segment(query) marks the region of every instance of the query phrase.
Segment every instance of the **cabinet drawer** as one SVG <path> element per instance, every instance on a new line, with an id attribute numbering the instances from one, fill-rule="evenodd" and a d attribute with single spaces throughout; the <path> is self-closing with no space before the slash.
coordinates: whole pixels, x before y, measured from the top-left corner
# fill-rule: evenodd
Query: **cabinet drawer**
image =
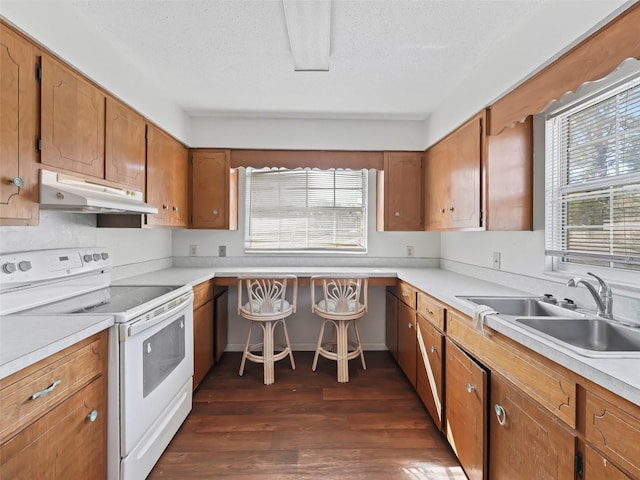
<path id="1" fill-rule="evenodd" d="M 92 380 L 103 373 L 107 338 L 105 333 L 95 337 L 90 342 L 72 346 L 55 355 L 9 377 L 2 382 L 3 387 L 0 391 L 0 444 L 48 411 L 54 406 L 78 391 Z"/>
<path id="2" fill-rule="evenodd" d="M 625 411 L 592 393 L 587 391 L 586 398 L 586 440 L 611 460 L 630 473 L 636 478 L 640 478 L 640 416 Z"/>
<path id="3" fill-rule="evenodd" d="M 194 303 L 193 308 L 195 309 L 213 299 L 213 293 L 214 287 L 212 281 L 207 281 L 199 284 L 193 287 L 194 299 Z"/>
<path id="4" fill-rule="evenodd" d="M 416 300 L 417 294 L 417 290 L 412 286 L 401 281 L 398 285 L 396 292 L 399 299 L 410 307 L 415 310 L 417 301 Z"/>
<path id="5" fill-rule="evenodd" d="M 575 429 L 576 421 L 576 382 L 541 362 L 522 348 L 507 343 L 491 333 L 491 329 L 485 328 L 486 335 L 473 328 L 472 319 L 448 309 L 447 314 L 447 334 L 480 360 L 487 366 L 498 371 L 506 378 L 518 387 L 547 410 L 555 415 L 568 425 Z"/>
<path id="6" fill-rule="evenodd" d="M 445 306 L 422 292 L 418 292 L 417 297 L 417 310 L 420 315 L 443 332 L 445 328 L 445 314 L 446 310 Z"/>

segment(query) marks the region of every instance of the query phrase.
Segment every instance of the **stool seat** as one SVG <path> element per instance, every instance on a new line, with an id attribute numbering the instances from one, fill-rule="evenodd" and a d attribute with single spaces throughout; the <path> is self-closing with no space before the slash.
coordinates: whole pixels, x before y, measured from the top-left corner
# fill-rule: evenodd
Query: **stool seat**
<path id="1" fill-rule="evenodd" d="M 237 311 L 238 315 L 249 320 L 249 328 L 238 375 L 243 376 L 246 360 L 263 364 L 265 386 L 275 382 L 274 363 L 289 356 L 292 369 L 296 368 L 286 326 L 285 318 L 289 316 L 296 311 L 298 281 L 295 275 L 262 275 L 258 276 L 238 276 L 238 304 Z M 262 342 L 251 343 L 252 332 L 255 325 L 260 325 L 262 332 Z M 284 338 L 284 343 L 275 343 L 275 329 L 281 324 Z M 276 354 L 275 347 L 281 347 L 281 351 Z"/>
<path id="2" fill-rule="evenodd" d="M 348 361 L 360 357 L 363 369 L 367 370 L 357 322 L 368 310 L 368 277 L 364 275 L 317 275 L 310 278 L 312 312 L 323 319 L 319 335 L 313 362 L 312 371 L 316 370 L 319 356 L 337 361 L 337 381 L 344 384 L 349 381 Z M 324 341 L 325 329 L 327 325 L 334 326 L 335 339 L 328 341 Z M 354 332 L 354 339 L 349 340 L 349 329 L 351 325 Z M 321 299 L 316 303 L 316 297 Z"/>

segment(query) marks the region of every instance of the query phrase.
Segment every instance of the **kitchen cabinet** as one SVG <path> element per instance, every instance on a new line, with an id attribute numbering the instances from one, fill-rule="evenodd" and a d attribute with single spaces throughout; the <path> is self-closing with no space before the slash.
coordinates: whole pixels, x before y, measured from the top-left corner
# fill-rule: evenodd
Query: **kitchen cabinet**
<path id="1" fill-rule="evenodd" d="M 146 179 L 146 122 L 144 118 L 125 105 L 110 97 L 106 97 L 105 153 L 105 179 L 144 192 Z"/>
<path id="2" fill-rule="evenodd" d="M 90 82 L 51 56 L 42 54 L 41 98 L 41 164 L 64 169 L 102 179 L 105 171 L 104 154 L 105 110 L 106 95 Z"/>
<path id="3" fill-rule="evenodd" d="M 487 135 L 486 190 L 485 196 L 486 202 L 486 217 L 485 222 L 487 230 L 533 230 L 533 117 L 529 116 L 522 122 L 518 122 L 511 127 L 507 127 L 498 134 Z"/>
<path id="4" fill-rule="evenodd" d="M 3 413 L 0 423 L 0 468 L 3 478 L 22 479 L 46 478 L 51 479 L 86 478 L 106 479 L 106 414 L 107 332 L 104 331 L 18 372 L 0 380 L 0 405 Z"/>
<path id="5" fill-rule="evenodd" d="M 398 288 L 399 296 L 397 316 L 398 320 L 398 362 L 402 370 L 409 381 L 414 388 L 416 387 L 417 357 L 416 311 L 416 291 L 411 285 L 401 282 Z"/>
<path id="6" fill-rule="evenodd" d="M 443 383 L 444 379 L 445 335 L 437 329 L 419 313 L 417 317 L 417 334 L 418 346 L 416 384 L 416 390 L 438 429 L 443 430 L 444 426 L 444 412 Z"/>
<path id="7" fill-rule="evenodd" d="M 192 149 L 190 153 L 191 159 L 191 228 L 208 229 L 237 229 L 237 178 L 236 171 L 231 169 L 230 156 L 230 150 L 202 149 Z"/>
<path id="8" fill-rule="evenodd" d="M 146 225 L 158 226 L 186 227 L 188 223 L 188 150 L 179 142 L 153 125 L 147 125 L 147 202 L 159 209 L 156 215 L 146 214 Z"/>
<path id="9" fill-rule="evenodd" d="M 398 299 L 391 291 L 387 290 L 386 293 L 386 300 L 385 307 L 386 311 L 385 316 L 385 343 L 390 353 L 397 362 L 398 358 Z"/>
<path id="10" fill-rule="evenodd" d="M 542 480 L 574 479 L 575 436 L 561 424 L 521 393 L 518 389 L 493 371 L 491 375 L 490 442 L 490 479 L 523 478 Z"/>
<path id="11" fill-rule="evenodd" d="M 632 479 L 588 446 L 585 448 L 584 471 L 583 480 L 629 480 Z"/>
<path id="12" fill-rule="evenodd" d="M 228 287 L 216 286 L 214 290 L 214 320 L 215 336 L 214 334 L 215 344 L 214 353 L 216 362 L 220 361 L 228 342 Z"/>
<path id="13" fill-rule="evenodd" d="M 0 118 L 0 163 L 2 170 L 0 185 L 0 225 L 37 225 L 39 221 L 37 153 L 35 147 L 35 138 L 39 132 L 37 127 L 38 87 L 35 74 L 36 54 L 33 45 L 5 24 L 0 21 L 0 109 L 1 113 Z"/>
<path id="14" fill-rule="evenodd" d="M 194 331 L 194 366 L 193 389 L 195 390 L 206 375 L 215 362 L 214 353 L 214 306 L 213 297 L 214 287 L 212 281 L 205 281 L 193 287 L 194 297 L 193 313 Z"/>
<path id="15" fill-rule="evenodd" d="M 482 220 L 481 187 L 481 172 L 485 145 L 483 131 L 485 120 L 484 111 L 474 117 L 437 144 L 429 149 L 426 154 L 425 177 L 425 230 L 436 230 L 478 229 L 483 226 Z"/>
<path id="16" fill-rule="evenodd" d="M 423 173 L 422 169 L 424 152 L 384 152 L 384 160 L 383 181 L 378 183 L 378 202 L 382 201 L 382 206 L 378 205 L 378 210 L 383 210 L 383 219 L 378 218 L 378 230 L 391 231 L 424 231 L 423 216 Z"/>
<path id="17" fill-rule="evenodd" d="M 447 339 L 446 343 L 445 372 L 446 437 L 457 456 L 469 480 L 481 480 L 487 477 L 487 430 L 488 375 L 484 368 L 454 343 Z"/>

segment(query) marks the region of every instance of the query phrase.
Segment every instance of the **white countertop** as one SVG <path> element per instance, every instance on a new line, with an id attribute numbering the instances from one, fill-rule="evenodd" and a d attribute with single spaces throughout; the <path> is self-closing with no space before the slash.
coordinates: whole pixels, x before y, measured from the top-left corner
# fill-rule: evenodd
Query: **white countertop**
<path id="1" fill-rule="evenodd" d="M 0 379 L 10 375 L 101 331 L 108 328 L 114 324 L 113 316 L 103 315 L 47 315 L 39 316 L 23 315 L 0 316 Z"/>
<path id="2" fill-rule="evenodd" d="M 185 284 L 194 285 L 215 277 L 231 277 L 249 273 L 289 273 L 304 276 L 328 273 L 366 273 L 376 277 L 397 277 L 405 281 L 465 314 L 472 316 L 474 305 L 457 297 L 480 295 L 539 295 L 543 292 L 528 292 L 485 281 L 481 279 L 435 268 L 380 268 L 288 267 L 239 267 L 171 268 L 119 280 L 116 284 L 181 285 Z M 640 405 L 640 360 L 636 358 L 593 358 L 580 355 L 546 338 L 531 332 L 508 320 L 495 315 L 487 317 L 486 325 L 582 376 L 612 391 L 635 404 Z"/>

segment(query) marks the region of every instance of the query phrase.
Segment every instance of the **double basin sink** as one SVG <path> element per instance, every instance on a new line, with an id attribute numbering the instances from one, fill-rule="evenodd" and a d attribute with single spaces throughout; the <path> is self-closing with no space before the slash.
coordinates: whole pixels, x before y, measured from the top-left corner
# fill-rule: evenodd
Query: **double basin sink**
<path id="1" fill-rule="evenodd" d="M 508 297 L 466 296 L 461 298 L 477 305 L 485 305 L 497 312 L 500 317 L 520 325 L 536 334 L 543 336 L 572 350 L 581 355 L 592 357 L 627 358 L 640 357 L 640 327 L 627 326 L 619 322 L 576 311 L 545 302 L 538 297 Z"/>

